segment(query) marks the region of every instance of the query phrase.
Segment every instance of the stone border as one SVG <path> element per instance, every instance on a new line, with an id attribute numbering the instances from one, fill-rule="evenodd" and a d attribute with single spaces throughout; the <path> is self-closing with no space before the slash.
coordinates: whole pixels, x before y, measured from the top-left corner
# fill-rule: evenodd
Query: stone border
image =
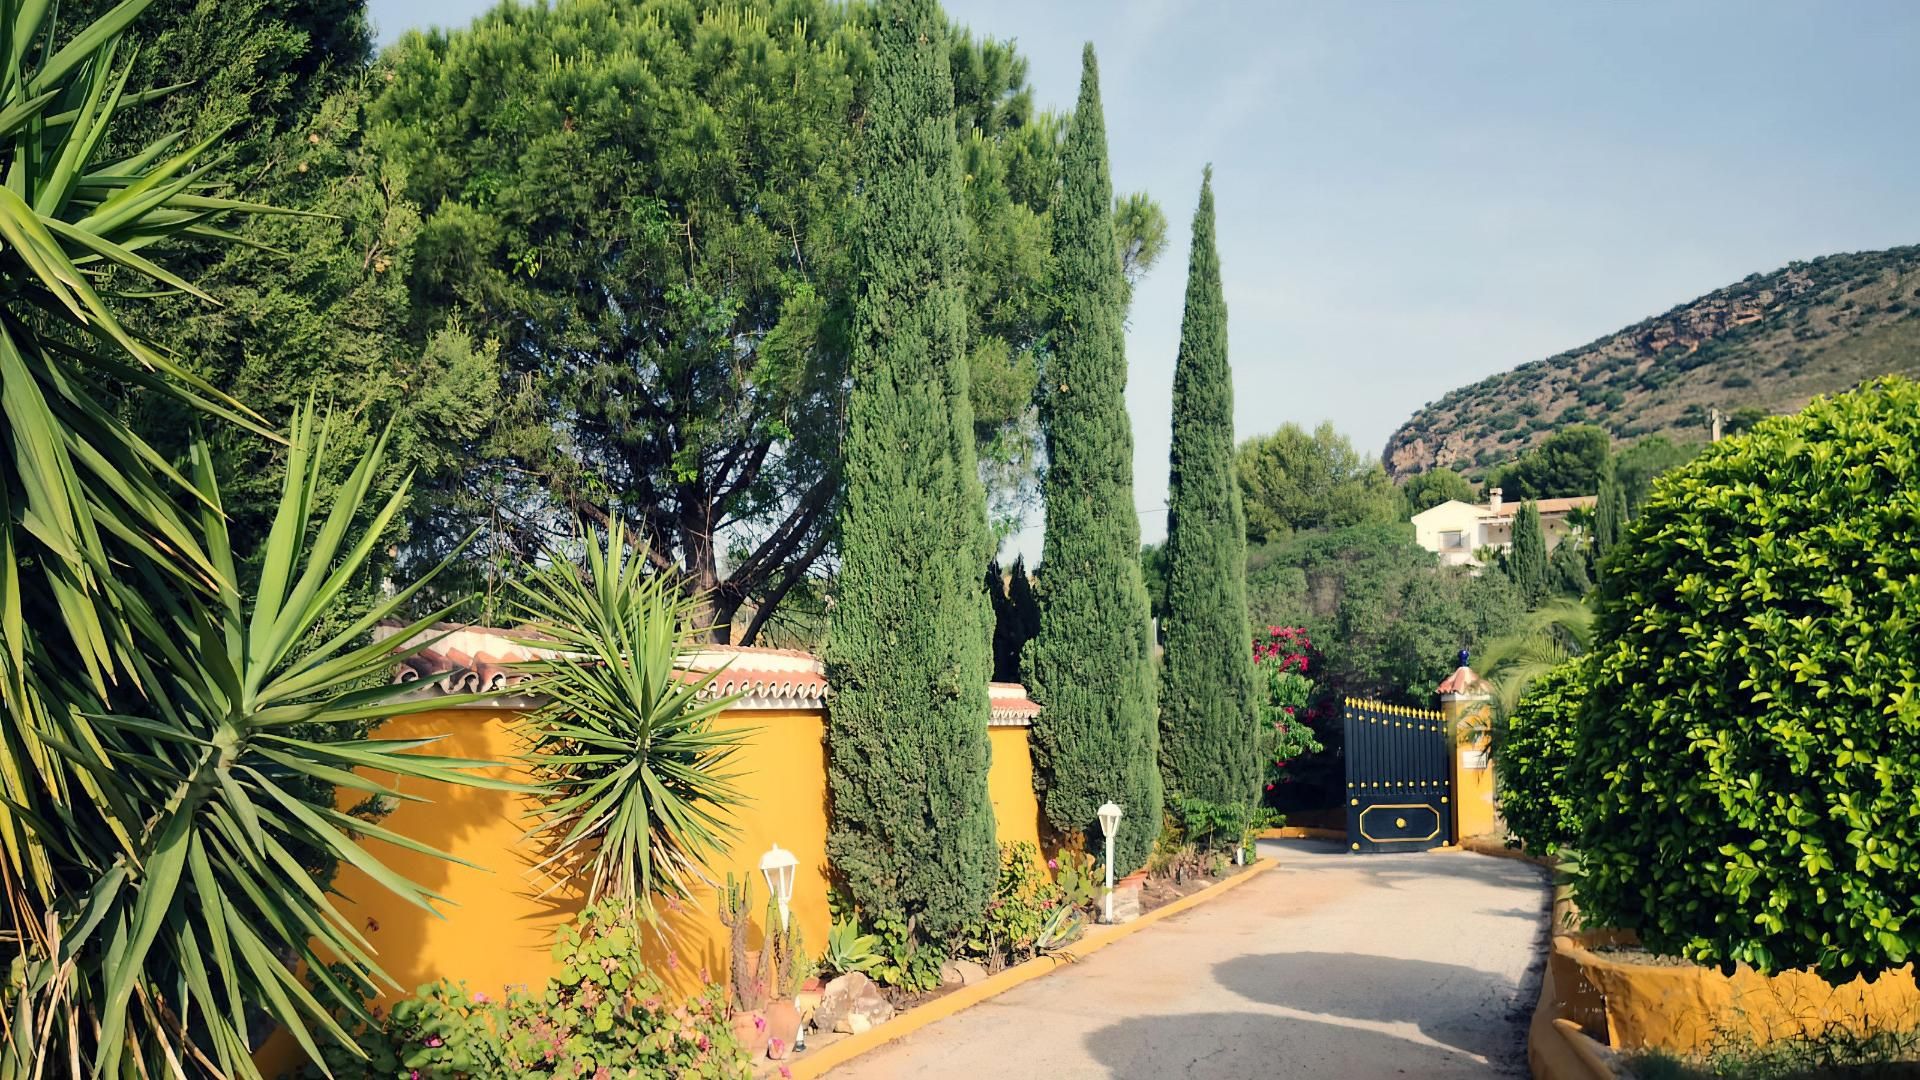
<path id="1" fill-rule="evenodd" d="M 839 1065 L 1042 976 L 1127 937 L 1167 917 L 1187 911 L 1261 875 L 1278 864 L 1274 859 L 1259 859 L 1241 873 L 1169 903 L 1125 924 L 1096 926 L 1070 949 L 1059 955 L 1041 956 L 970 986 L 962 987 L 864 1032 L 784 1061 L 793 1080 L 815 1080 Z"/>

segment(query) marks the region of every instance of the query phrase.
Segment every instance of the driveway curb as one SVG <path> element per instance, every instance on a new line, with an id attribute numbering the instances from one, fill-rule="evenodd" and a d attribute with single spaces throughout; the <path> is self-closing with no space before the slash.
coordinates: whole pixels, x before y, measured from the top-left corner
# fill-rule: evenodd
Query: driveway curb
<path id="1" fill-rule="evenodd" d="M 1128 923 L 1100 926 L 1089 932 L 1074 948 L 1060 954 L 1039 957 L 908 1011 L 864 1033 L 851 1036 L 786 1063 L 792 1080 L 814 1080 L 837 1066 L 1053 971 L 1129 936 L 1161 920 L 1197 907 L 1263 874 L 1277 865 L 1274 859 L 1259 859 L 1238 875 L 1164 905 Z"/>

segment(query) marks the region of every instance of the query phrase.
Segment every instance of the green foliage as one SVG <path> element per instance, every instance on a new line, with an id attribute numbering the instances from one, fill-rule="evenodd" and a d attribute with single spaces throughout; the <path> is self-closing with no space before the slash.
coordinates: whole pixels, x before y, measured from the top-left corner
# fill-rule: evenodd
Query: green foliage
<path id="1" fill-rule="evenodd" d="M 1488 476 L 1487 487 L 1502 487 L 1505 498 L 1510 501 L 1593 495 L 1607 471 L 1611 440 L 1606 430 L 1590 425 L 1577 425 L 1563 429 L 1548 438 L 1537 448 Z"/>
<path id="2" fill-rule="evenodd" d="M 1578 801 L 1567 783 L 1567 770 L 1574 757 L 1577 714 L 1588 692 L 1583 659 L 1572 659 L 1537 677 L 1505 718 L 1495 741 L 1495 764 L 1499 781 L 1499 809 L 1513 843 L 1534 854 L 1547 855 L 1576 842 L 1579 825 L 1577 813 Z"/>
<path id="3" fill-rule="evenodd" d="M 1222 803 L 1253 802 L 1260 780 L 1253 735 L 1254 673 L 1249 659 L 1245 582 L 1245 525 L 1234 468 L 1232 377 L 1228 359 L 1227 322 L 1215 236 L 1215 214 L 1210 169 L 1205 174 L 1193 225 L 1188 288 L 1173 387 L 1171 461 L 1166 550 L 1167 604 L 1162 630 L 1165 649 L 1160 691 L 1160 766 L 1166 791 Z"/>
<path id="4" fill-rule="evenodd" d="M 684 1077 L 708 1080 L 746 1080 L 752 1067 L 728 1020 L 725 996 L 714 986 L 689 1001 L 678 1001 L 645 967 L 640 938 L 624 905 L 590 906 L 562 930 L 552 955 L 560 971 L 537 992 L 513 991 L 503 1001 L 445 980 L 421 988 L 418 996 L 395 1003 L 386 1017 L 362 1023 L 355 1036 L 365 1061 L 330 1051 L 322 1062 L 332 1075 L 419 1077 Z M 316 1077 L 328 1074 L 310 1066 L 305 1075 Z"/>
<path id="5" fill-rule="evenodd" d="M 929 945 L 924 934 L 919 932 L 915 920 L 882 913 L 872 918 L 871 928 L 878 940 L 876 961 L 866 969 L 866 974 L 879 984 L 913 992 L 924 992 L 941 986 L 941 969 L 946 959 L 946 952 Z"/>
<path id="6" fill-rule="evenodd" d="M 1591 539 L 1583 533 L 1575 532 L 1562 537 L 1549 556 L 1547 578 L 1549 595 L 1577 598 L 1585 596 L 1593 587 L 1590 559 L 1593 545 Z"/>
<path id="7" fill-rule="evenodd" d="M 1090 46 L 1084 53 L 1080 96 L 1062 153 L 1062 185 L 1053 220 L 1060 309 L 1040 407 L 1050 463 L 1043 485 L 1047 524 L 1038 593 L 1040 629 L 1025 651 L 1028 690 L 1043 709 L 1031 730 L 1036 779 L 1046 817 L 1062 834 L 1092 840 L 1098 806 L 1113 800 L 1126 810 L 1115 856 L 1120 866 L 1140 866 L 1159 832 L 1162 801 L 1149 606 L 1139 561 L 1139 530 L 1132 489 L 1133 446 L 1127 409 L 1121 273 L 1109 209 L 1112 198 L 1096 62 Z"/>
<path id="8" fill-rule="evenodd" d="M 1911 797 L 1920 775 L 1912 732 L 1920 720 L 1915 684 L 1920 611 L 1920 383 L 1885 379 L 1707 448 L 1692 464 L 1663 477 L 1611 563 L 1601 590 L 1592 692 L 1580 720 L 1573 786 L 1584 803 L 1582 908 L 1599 922 L 1636 928 L 1647 947 L 1711 963 L 1747 962 L 1764 972 L 1809 965 L 1831 981 L 1904 963 L 1913 956 L 1920 929 L 1910 918 L 1911 898 L 1920 893 L 1920 804 Z"/>
<path id="9" fill-rule="evenodd" d="M 1270 810 L 1240 802 L 1218 803 L 1203 799 L 1181 798 L 1176 804 L 1184 840 L 1204 852 L 1230 852 L 1244 848 L 1249 843 L 1249 835 L 1267 826 L 1275 818 Z"/>
<path id="10" fill-rule="evenodd" d="M 1475 502 L 1478 497 L 1473 485 L 1456 471 L 1446 467 L 1438 467 L 1416 474 L 1407 480 L 1402 488 L 1410 513 L 1416 514 L 1450 500 L 1471 503 Z"/>
<path id="11" fill-rule="evenodd" d="M 498 341 L 508 392 L 471 468 L 436 489 L 432 512 L 451 521 L 486 523 L 483 569 L 509 572 L 543 558 L 552 519 L 623 517 L 661 568 L 684 573 L 710 601 L 716 636 L 750 642 L 831 563 L 835 517 L 844 489 L 840 436 L 854 351 L 853 308 L 863 288 L 857 260 L 871 202 L 860 190 L 859 139 L 886 68 L 873 55 L 884 22 L 873 7 L 816 0 L 585 0 L 559 5 L 502 4 L 462 31 L 405 35 L 382 59 L 383 90 L 372 109 L 378 146 L 399 182 L 392 194 L 417 205 L 423 218 L 408 280 L 421 323 L 464 327 L 481 341 Z M 995 524 L 1005 529 L 1032 499 L 1036 451 L 1033 397 L 1052 309 L 1048 239 L 1061 121 L 1033 108 L 1024 61 L 1009 43 L 943 36 L 942 59 L 960 95 L 947 142 L 966 181 L 948 209 L 961 216 L 953 271 L 972 414 L 966 425 L 993 489 Z M 1148 229 L 1156 210 L 1149 200 L 1128 209 L 1129 221 Z M 1151 238 L 1143 238 L 1136 265 L 1147 265 Z"/>
<path id="12" fill-rule="evenodd" d="M 994 660 L 993 679 L 1000 682 L 1020 682 L 1022 677 L 1021 657 L 1026 645 L 1038 632 L 1039 614 L 1031 579 L 1022 556 L 1016 558 L 1010 570 L 1003 577 L 996 562 L 989 567 L 988 593 L 994 616 L 993 649 Z"/>
<path id="13" fill-rule="evenodd" d="M 1249 605 L 1254 624 L 1305 627 L 1321 659 L 1317 689 L 1322 696 L 1362 696 L 1408 704 L 1427 704 L 1437 683 L 1452 671 L 1458 648 L 1476 648 L 1513 628 L 1524 609 L 1516 590 L 1503 574 L 1473 576 L 1462 569 L 1441 567 L 1433 554 L 1416 545 L 1406 527 L 1377 525 L 1303 534 L 1249 550 Z"/>
<path id="14" fill-rule="evenodd" d="M 1553 586 L 1546 540 L 1537 506 L 1529 500 L 1518 507 L 1511 526 L 1511 543 L 1505 567 L 1528 607 L 1536 607 L 1545 600 Z"/>
<path id="15" fill-rule="evenodd" d="M 1606 554 L 1620 542 L 1630 517 L 1625 488 L 1618 475 L 1617 467 L 1608 469 L 1600 485 L 1595 508 L 1593 541 L 1596 561 L 1603 560 Z"/>
<path id="16" fill-rule="evenodd" d="M 1049 877 L 1040 861 L 1038 849 L 1030 843 L 1001 844 L 999 877 L 983 920 L 968 928 L 961 944 L 963 950 L 995 966 L 1009 966 L 1035 957 L 1043 938 L 1062 907 L 1078 906 L 1071 903 L 1067 891 Z"/>
<path id="17" fill-rule="evenodd" d="M 727 768 L 743 737 L 736 731 L 714 730 L 713 720 L 737 699 L 706 695 L 719 672 L 686 678 L 678 668 L 696 644 L 695 602 L 669 578 L 649 571 L 645 551 L 631 548 L 620 522 L 606 533 L 589 529 L 580 543 L 584 566 L 566 560 L 547 563 L 516 584 L 515 615 L 527 628 L 526 645 L 558 650 L 557 657 L 524 665 L 533 676 L 524 691 L 551 700 L 519 723 L 540 799 L 532 835 L 548 841 L 539 868 L 556 886 L 581 883 L 589 904 L 608 897 L 651 917 L 655 895 L 687 900 L 711 857 L 725 852 L 732 834 L 728 813 L 744 799 Z"/>
<path id="18" fill-rule="evenodd" d="M 1621 451 L 1614 459 L 1612 471 L 1620 486 L 1629 517 L 1637 513 L 1650 494 L 1654 478 L 1690 461 L 1703 446 L 1698 443 L 1675 443 L 1663 436 L 1652 435 L 1641 439 Z"/>
<path id="19" fill-rule="evenodd" d="M 369 112 L 378 147 L 423 217 L 409 284 L 417 318 L 431 325 L 453 320 L 499 342 L 511 391 L 473 468 L 442 499 L 450 514 L 489 523 L 487 556 L 515 567 L 542 559 L 551 517 L 623 518 L 660 567 L 683 571 L 725 625 L 748 599 L 775 600 L 797 585 L 825 549 L 840 483 L 837 452 L 845 351 L 858 77 L 870 45 L 845 9 L 814 0 L 769 0 L 742 8 L 672 0 L 499 6 L 459 32 L 409 33 L 383 57 L 384 86 Z M 729 559 L 729 523 L 754 538 Z M 750 636 L 777 605 L 761 602 L 743 635 Z"/>
<path id="20" fill-rule="evenodd" d="M 820 959 L 820 967 L 823 973 L 842 974 L 868 971 L 882 960 L 877 949 L 880 943 L 879 935 L 861 933 L 856 918 L 837 919 L 831 927 L 825 949 Z"/>
<path id="21" fill-rule="evenodd" d="M 844 446 L 847 493 L 839 524 L 843 558 L 825 661 L 836 694 L 829 712 L 829 781 L 832 815 L 827 852 L 860 912 L 881 927 L 911 925 L 933 940 L 944 940 L 978 918 L 989 900 L 997 861 L 987 775 L 992 616 L 978 576 L 991 555 L 983 492 L 975 469 L 961 283 L 962 192 L 953 145 L 953 97 L 945 32 L 932 0 L 919 0 L 877 12 L 875 97 L 867 114 L 862 153 L 862 215 L 871 225 L 858 239 L 854 260 L 860 285 L 852 320 L 853 361 Z M 905 963 L 902 977 L 917 980 L 916 968 Z"/>
<path id="22" fill-rule="evenodd" d="M 1249 541 L 1262 542 L 1284 538 L 1290 531 L 1403 522 L 1408 515 L 1404 498 L 1377 462 L 1355 450 L 1350 440 L 1325 421 L 1311 433 L 1296 424 L 1287 423 L 1273 433 L 1244 440 L 1237 452 L 1235 466 L 1242 494 Z"/>

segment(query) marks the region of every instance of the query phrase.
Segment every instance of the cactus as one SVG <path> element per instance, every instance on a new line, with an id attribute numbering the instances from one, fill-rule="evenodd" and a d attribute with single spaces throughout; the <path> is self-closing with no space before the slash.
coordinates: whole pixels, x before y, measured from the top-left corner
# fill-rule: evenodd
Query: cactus
<path id="1" fill-rule="evenodd" d="M 750 881 L 737 880 L 730 872 L 719 898 L 719 919 L 730 931 L 729 961 L 730 967 L 729 990 L 732 1008 L 736 1014 L 757 1011 L 766 1005 L 768 983 L 764 976 L 767 950 L 762 950 L 761 973 L 755 974 L 752 956 L 747 947 L 752 921 L 748 914 L 751 888 Z"/>

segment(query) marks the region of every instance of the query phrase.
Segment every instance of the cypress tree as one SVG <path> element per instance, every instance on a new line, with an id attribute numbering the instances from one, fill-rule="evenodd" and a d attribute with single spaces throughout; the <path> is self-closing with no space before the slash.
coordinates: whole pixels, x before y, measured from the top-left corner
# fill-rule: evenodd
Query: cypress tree
<path id="1" fill-rule="evenodd" d="M 1015 682 L 1021 678 L 1022 665 L 1020 659 L 1027 644 L 1038 634 L 1040 617 L 1031 574 L 1026 569 L 1023 556 L 1017 556 L 1012 568 L 1007 590 L 1008 608 L 1014 640 L 1012 647 L 1014 662 L 1010 679 Z"/>
<path id="2" fill-rule="evenodd" d="M 1233 395 L 1209 167 L 1194 218 L 1185 308 L 1173 385 L 1168 532 L 1165 546 L 1167 589 L 1160 713 L 1160 759 L 1165 789 L 1172 794 L 1227 805 L 1252 803 L 1257 789 L 1253 675 L 1245 590 L 1245 525 L 1234 468 Z"/>
<path id="3" fill-rule="evenodd" d="M 1537 607 L 1546 597 L 1550 587 L 1549 560 L 1543 528 L 1536 504 L 1530 500 L 1518 507 L 1512 527 L 1511 549 L 1508 565 L 1510 573 L 1529 608 Z"/>
<path id="4" fill-rule="evenodd" d="M 842 565 L 825 659 L 836 696 L 829 715 L 830 857 L 855 904 L 864 911 L 914 919 L 923 936 L 942 940 L 982 913 L 999 865 L 987 782 L 991 614 L 978 575 L 991 554 L 984 495 L 976 470 L 965 344 L 966 314 L 961 273 L 963 222 L 947 32 L 934 0 L 906 0 L 878 8 L 874 41 L 875 87 L 860 152 L 863 228 L 858 234 L 844 466 L 848 477 L 841 519 Z"/>
<path id="5" fill-rule="evenodd" d="M 1090 44 L 1084 51 L 1080 96 L 1061 153 L 1062 184 L 1054 212 L 1053 241 L 1059 308 L 1040 403 L 1050 462 L 1042 487 L 1046 518 L 1042 568 L 1038 580 L 1039 632 L 1026 649 L 1027 688 L 1043 709 L 1032 730 L 1036 778 L 1047 819 L 1065 835 L 1084 835 L 1090 851 L 1102 843 L 1095 810 L 1111 799 L 1126 812 L 1116 842 L 1115 871 L 1123 873 L 1143 865 L 1161 828 L 1161 798 L 1149 603 L 1139 562 L 1139 527 L 1132 496 L 1132 441 L 1124 394 L 1127 373 L 1123 346 L 1124 282 L 1113 235 L 1112 194 L 1096 61 Z"/>
<path id="6" fill-rule="evenodd" d="M 1020 642 L 1015 616 L 1008 594 L 1006 578 L 997 559 L 989 563 L 984 580 L 984 588 L 988 599 L 993 622 L 992 643 L 992 677 L 994 681 L 1009 682 L 1018 680 L 1018 662 Z"/>
<path id="7" fill-rule="evenodd" d="M 1595 553 L 1602 558 L 1618 543 L 1623 535 L 1628 515 L 1625 492 L 1613 469 L 1609 468 L 1603 476 L 1595 509 Z"/>

